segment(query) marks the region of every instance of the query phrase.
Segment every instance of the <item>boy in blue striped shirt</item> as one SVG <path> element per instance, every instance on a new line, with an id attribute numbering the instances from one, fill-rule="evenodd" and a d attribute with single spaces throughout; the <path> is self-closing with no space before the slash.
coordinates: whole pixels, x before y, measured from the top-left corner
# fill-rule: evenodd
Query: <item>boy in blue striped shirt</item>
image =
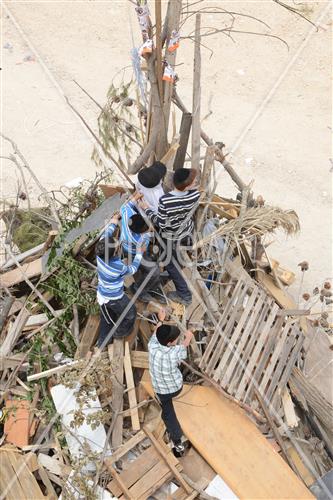
<path id="1" fill-rule="evenodd" d="M 136 308 L 124 292 L 124 277 L 127 275 L 132 275 L 136 273 L 141 262 L 142 256 L 145 250 L 145 246 L 142 242 L 140 247 L 136 247 L 136 254 L 132 263 L 128 266 L 118 257 L 119 243 L 113 238 L 113 234 L 119 222 L 120 214 L 116 214 L 111 220 L 109 225 L 96 246 L 96 253 L 98 280 L 97 295 L 97 300 L 100 306 L 100 313 L 101 318 L 98 345 L 100 347 L 104 344 L 111 343 L 113 335 L 118 338 L 128 336 L 131 332 L 133 328 L 136 316 Z M 108 340 L 107 338 L 110 332 L 120 317 L 122 317 L 118 326 Z"/>
<path id="2" fill-rule="evenodd" d="M 139 192 L 132 196 L 130 200 L 121 207 L 121 230 L 120 241 L 122 245 L 123 255 L 128 258 L 130 263 L 136 253 L 136 248 L 141 245 L 148 247 L 152 234 L 149 230 L 149 227 L 137 208 L 136 201 L 143 196 Z M 142 286 L 138 298 L 140 300 L 147 303 L 155 299 L 161 302 L 165 303 L 166 301 L 160 289 L 160 270 L 158 265 L 146 251 L 140 266 L 139 270 L 134 277 L 135 283 L 131 288 L 133 293 Z"/>

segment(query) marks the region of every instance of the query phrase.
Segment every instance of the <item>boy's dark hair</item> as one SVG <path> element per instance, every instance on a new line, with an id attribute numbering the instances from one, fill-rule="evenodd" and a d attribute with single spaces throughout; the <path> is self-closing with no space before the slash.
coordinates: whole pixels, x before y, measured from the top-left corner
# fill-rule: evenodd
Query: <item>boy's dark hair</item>
<path id="1" fill-rule="evenodd" d="M 156 335 L 157 339 L 161 345 L 167 346 L 168 343 L 172 342 L 178 338 L 180 334 L 180 332 L 179 328 L 173 325 L 162 325 L 158 327 L 156 331 Z"/>
<path id="2" fill-rule="evenodd" d="M 132 232 L 139 234 L 143 233 L 148 231 L 149 228 L 143 217 L 139 214 L 134 214 L 129 220 L 129 227 Z"/>
<path id="3" fill-rule="evenodd" d="M 110 238 L 104 238 L 98 241 L 95 246 L 95 253 L 98 257 L 107 262 L 109 259 L 115 256 L 116 250 L 118 247 L 118 243 L 116 239 L 112 237 L 108 237 Z"/>
<path id="4" fill-rule="evenodd" d="M 141 169 L 138 174 L 138 182 L 145 187 L 149 188 L 153 188 L 158 185 L 165 176 L 167 171 L 166 167 L 163 163 L 159 161 L 155 161 L 150 167 Z"/>
<path id="5" fill-rule="evenodd" d="M 197 176 L 198 172 L 196 169 L 180 168 L 179 168 L 175 170 L 173 177 L 173 181 L 174 185 L 177 189 L 182 191 L 186 189 L 186 187 L 192 184 L 194 180 Z"/>

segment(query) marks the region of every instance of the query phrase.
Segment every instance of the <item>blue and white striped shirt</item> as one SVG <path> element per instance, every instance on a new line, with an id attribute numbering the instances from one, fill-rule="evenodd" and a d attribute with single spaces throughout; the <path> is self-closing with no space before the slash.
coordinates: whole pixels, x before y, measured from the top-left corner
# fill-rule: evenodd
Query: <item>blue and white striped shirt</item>
<path id="1" fill-rule="evenodd" d="M 136 247 L 147 246 L 149 242 L 151 235 L 150 233 L 137 234 L 130 230 L 129 225 L 129 219 L 134 215 L 138 213 L 135 209 L 135 204 L 130 201 L 123 205 L 122 206 L 120 211 L 121 213 L 121 232 L 120 239 L 123 249 L 128 253 L 134 255 L 136 254 Z"/>
<path id="2" fill-rule="evenodd" d="M 131 265 L 127 265 L 118 257 L 111 257 L 107 263 L 97 255 L 97 269 L 98 277 L 97 300 L 100 305 L 106 302 L 120 299 L 124 294 L 124 276 L 135 274 L 140 264 L 142 257 L 142 253 L 137 253 Z M 116 228 L 116 224 L 110 224 L 100 239 L 111 237 Z"/>

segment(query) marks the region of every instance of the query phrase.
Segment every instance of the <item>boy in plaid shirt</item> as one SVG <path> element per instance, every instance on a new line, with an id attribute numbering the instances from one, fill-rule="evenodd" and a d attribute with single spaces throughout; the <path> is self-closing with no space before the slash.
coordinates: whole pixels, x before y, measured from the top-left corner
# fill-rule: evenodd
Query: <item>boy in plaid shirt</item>
<path id="1" fill-rule="evenodd" d="M 183 383 L 183 378 L 178 366 L 187 356 L 187 348 L 193 336 L 193 332 L 187 331 L 185 337 L 182 343 L 177 345 L 178 338 L 180 334 L 179 328 L 175 326 L 162 324 L 166 315 L 165 310 L 161 310 L 158 315 L 160 321 L 148 344 L 149 356 L 149 369 L 152 383 L 154 390 L 162 408 L 162 418 L 165 424 L 166 428 L 173 443 L 176 456 L 180 456 L 184 451 L 184 446 L 181 439 L 183 434 L 173 406 L 173 398 L 179 395 L 182 389 Z"/>

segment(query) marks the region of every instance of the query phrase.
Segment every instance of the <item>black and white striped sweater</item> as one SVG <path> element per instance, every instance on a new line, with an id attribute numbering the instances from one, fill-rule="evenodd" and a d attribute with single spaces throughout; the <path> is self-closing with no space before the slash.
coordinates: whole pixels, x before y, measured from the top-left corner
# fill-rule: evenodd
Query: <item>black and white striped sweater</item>
<path id="1" fill-rule="evenodd" d="M 193 216 L 199 203 L 200 196 L 200 192 L 196 190 L 190 190 L 185 192 L 177 191 L 172 191 L 162 196 L 159 201 L 158 210 L 157 214 L 150 209 L 146 209 L 146 214 L 160 230 L 162 234 L 162 236 L 168 239 L 181 240 L 193 232 Z"/>

